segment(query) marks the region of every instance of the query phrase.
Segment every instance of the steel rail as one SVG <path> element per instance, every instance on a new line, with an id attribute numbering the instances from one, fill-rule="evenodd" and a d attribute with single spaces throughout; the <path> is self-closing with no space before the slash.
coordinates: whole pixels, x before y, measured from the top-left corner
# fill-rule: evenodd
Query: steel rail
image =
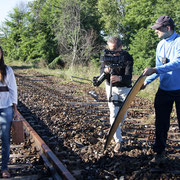
<path id="1" fill-rule="evenodd" d="M 30 138 L 32 138 L 34 146 L 35 146 L 38 151 L 38 152 L 44 161 L 47 167 L 48 167 L 54 178 L 55 179 L 59 180 L 62 179 L 71 180 L 75 180 L 75 178 L 73 176 L 62 163 L 51 150 L 41 138 L 36 132 L 30 125 L 23 117 L 19 112 L 20 116 L 20 120 L 22 120 L 24 129 L 30 136 Z"/>

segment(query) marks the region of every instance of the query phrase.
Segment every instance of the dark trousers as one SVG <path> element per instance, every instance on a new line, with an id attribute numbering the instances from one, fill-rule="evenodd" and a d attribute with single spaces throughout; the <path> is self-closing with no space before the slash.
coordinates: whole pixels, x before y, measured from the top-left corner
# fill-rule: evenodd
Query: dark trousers
<path id="1" fill-rule="evenodd" d="M 157 89 L 159 90 L 157 91 L 154 104 L 156 116 L 155 125 L 156 128 L 155 133 L 155 143 L 153 147 L 154 152 L 161 153 L 165 150 L 167 137 L 169 128 L 170 126 L 170 115 L 172 111 L 174 101 L 176 107 L 177 115 L 179 126 L 180 128 L 180 90 L 174 91 L 165 91 L 161 89 Z"/>

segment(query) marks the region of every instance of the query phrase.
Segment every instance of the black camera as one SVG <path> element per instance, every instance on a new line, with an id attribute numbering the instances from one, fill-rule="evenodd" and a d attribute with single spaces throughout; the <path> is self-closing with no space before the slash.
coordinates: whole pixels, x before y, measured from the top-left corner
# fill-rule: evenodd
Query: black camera
<path id="1" fill-rule="evenodd" d="M 125 67 L 125 59 L 123 54 L 122 51 L 113 51 L 106 49 L 104 51 L 104 56 L 103 54 L 100 58 L 100 62 L 103 63 L 104 63 L 105 67 L 110 67 L 111 71 L 111 73 L 109 74 L 116 75 L 116 69 L 118 69 L 124 67 Z M 93 77 L 93 85 L 95 86 L 99 86 L 108 76 L 109 75 L 104 72 L 99 76 Z M 118 56 L 115 54 L 119 54 Z"/>
<path id="2" fill-rule="evenodd" d="M 113 51 L 106 49 L 104 51 L 104 55 L 101 56 L 100 61 L 101 63 L 102 61 L 105 65 L 106 66 L 112 66 L 110 67 L 115 66 L 121 67 L 125 65 L 124 62 L 125 61 L 124 58 L 123 51 Z M 115 55 L 118 54 L 120 55 Z"/>

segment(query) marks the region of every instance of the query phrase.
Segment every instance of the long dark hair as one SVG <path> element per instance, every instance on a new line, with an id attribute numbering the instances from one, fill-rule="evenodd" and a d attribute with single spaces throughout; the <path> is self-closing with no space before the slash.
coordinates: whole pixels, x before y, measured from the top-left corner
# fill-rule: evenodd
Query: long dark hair
<path id="1" fill-rule="evenodd" d="M 4 83 L 4 82 L 6 75 L 6 66 L 4 60 L 2 47 L 0 45 L 0 82 Z"/>

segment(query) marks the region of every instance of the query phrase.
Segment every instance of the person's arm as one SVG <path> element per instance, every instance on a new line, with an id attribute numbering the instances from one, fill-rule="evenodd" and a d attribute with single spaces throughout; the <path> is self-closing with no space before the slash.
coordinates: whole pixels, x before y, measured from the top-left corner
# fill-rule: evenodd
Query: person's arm
<path id="1" fill-rule="evenodd" d="M 133 68 L 133 59 L 131 55 L 127 52 L 125 52 L 125 61 L 126 65 L 125 67 L 125 71 L 124 75 L 120 76 L 119 75 L 120 83 L 121 83 L 127 86 L 131 85 L 132 76 Z"/>
<path id="2" fill-rule="evenodd" d="M 132 78 L 133 66 L 133 60 L 132 56 L 128 53 L 127 52 L 127 57 L 128 59 L 127 64 L 125 69 L 125 73 L 122 77 L 122 81 L 121 82 L 126 85 L 129 86 L 131 83 Z"/>
<path id="3" fill-rule="evenodd" d="M 141 90 L 145 89 L 147 85 L 154 81 L 155 79 L 159 77 L 159 74 L 156 74 L 156 68 L 146 68 L 143 73 L 144 76 L 148 76 L 145 80 L 141 88 Z"/>
<path id="4" fill-rule="evenodd" d="M 13 104 L 13 108 L 14 112 L 13 119 L 19 119 L 19 114 L 17 109 L 17 105 L 15 104 Z"/>
<path id="5" fill-rule="evenodd" d="M 149 76 L 155 73 L 157 73 L 157 69 L 155 67 L 153 68 L 145 68 L 143 74 L 145 76 Z"/>
<path id="6" fill-rule="evenodd" d="M 174 46 L 176 47 L 173 47 L 171 51 L 173 52 L 170 52 L 174 54 L 170 56 L 168 61 L 170 62 L 163 64 L 159 62 L 162 61 L 162 58 L 161 60 L 159 56 L 159 59 L 158 57 L 156 58 L 157 60 L 156 71 L 157 74 L 161 74 L 176 70 L 180 69 L 180 43 L 179 39 L 176 45 Z M 161 44 L 159 49 L 158 47 L 157 50 L 159 53 L 161 46 Z"/>
<path id="7" fill-rule="evenodd" d="M 125 67 L 125 71 L 124 75 L 120 76 L 122 75 L 117 76 L 119 75 L 114 75 L 111 77 L 112 83 L 116 83 L 117 82 L 123 84 L 128 87 L 129 86 L 131 85 L 132 76 L 133 66 L 133 59 L 131 55 L 127 52 L 124 53 L 126 53 L 125 56 L 125 61 L 126 65 Z"/>
<path id="8" fill-rule="evenodd" d="M 157 73 L 160 74 L 166 73 L 172 71 L 179 69 L 180 69 L 180 55 L 179 57 L 172 61 L 168 63 L 157 67 L 156 70 Z"/>
<path id="9" fill-rule="evenodd" d="M 7 84 L 9 91 L 10 96 L 13 106 L 14 114 L 13 119 L 15 119 L 19 118 L 19 116 L 17 108 L 17 86 L 15 76 L 13 71 L 12 68 L 9 67 L 7 73 L 8 73 L 7 78 Z"/>

